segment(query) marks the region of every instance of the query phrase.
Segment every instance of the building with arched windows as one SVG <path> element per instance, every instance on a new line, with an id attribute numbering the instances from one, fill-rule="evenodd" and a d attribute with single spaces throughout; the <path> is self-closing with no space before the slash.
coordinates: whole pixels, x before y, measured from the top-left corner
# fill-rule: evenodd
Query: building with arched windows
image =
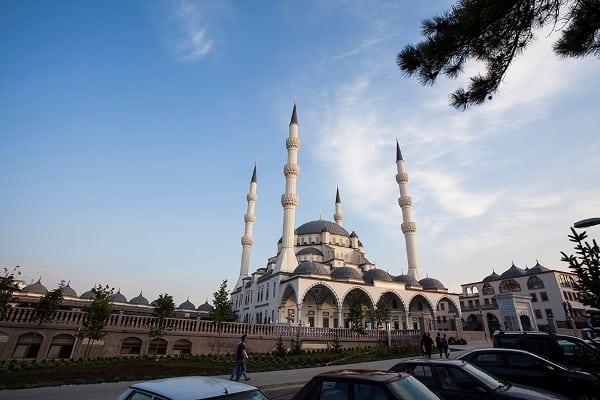
<path id="1" fill-rule="evenodd" d="M 398 202 L 402 210 L 402 221 L 398 221 L 398 228 L 404 235 L 408 264 L 406 274 L 381 268 L 367 258 L 364 246 L 356 231 L 346 228 L 339 188 L 335 194 L 333 221 L 320 218 L 295 226 L 295 213 L 299 200 L 296 190 L 296 182 L 299 175 L 298 154 L 301 142 L 298 133 L 299 122 L 294 104 L 286 145 L 288 156 L 284 169 L 286 181 L 285 191 L 281 198 L 283 213 L 282 235 L 277 243 L 276 254 L 268 259 L 265 266 L 249 272 L 250 254 L 254 239 L 253 234 L 257 196 L 257 181 L 256 166 L 253 172 L 247 197 L 248 205 L 244 218 L 245 230 L 242 239 L 242 254 L 239 278 L 232 294 L 237 321 L 253 324 L 289 324 L 321 328 L 349 328 L 351 323 L 349 317 L 350 303 L 359 303 L 364 311 L 364 328 L 375 328 L 374 311 L 384 303 L 391 309 L 391 327 L 396 330 L 417 329 L 456 330 L 456 320 L 461 316 L 457 294 L 450 293 L 443 283 L 436 279 L 421 276 L 416 251 L 416 225 L 412 217 L 412 200 L 408 190 L 408 175 L 400 146 L 396 143 L 396 183 L 399 187 L 400 196 Z"/>
<path id="2" fill-rule="evenodd" d="M 478 282 L 463 284 L 460 299 L 460 305 L 465 321 L 466 329 L 481 330 L 486 326 L 492 332 L 496 330 L 510 331 L 547 330 L 556 328 L 586 327 L 589 307 L 583 305 L 579 300 L 579 296 L 574 285 L 577 276 L 573 273 L 544 267 L 537 261 L 533 267 L 520 268 L 513 264 L 499 275 L 495 271 Z"/>

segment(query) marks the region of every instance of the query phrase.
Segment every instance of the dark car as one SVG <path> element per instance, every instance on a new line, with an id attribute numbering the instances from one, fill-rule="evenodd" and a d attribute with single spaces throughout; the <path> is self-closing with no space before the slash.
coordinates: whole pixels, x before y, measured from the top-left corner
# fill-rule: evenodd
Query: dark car
<path id="1" fill-rule="evenodd" d="M 390 369 L 391 371 L 408 373 L 414 376 L 435 393 L 446 400 L 517 400 L 567 399 L 561 395 L 546 391 L 499 381 L 494 377 L 468 362 L 460 360 L 447 360 L 417 359 L 399 363 Z"/>
<path id="2" fill-rule="evenodd" d="M 504 333 L 500 332 L 493 335 L 493 341 L 494 347 L 501 348 L 508 348 L 524 350 L 538 355 L 561 365 L 573 368 L 577 368 L 595 374 L 600 374 L 600 352 L 595 348 L 579 338 L 570 336 L 542 333 Z"/>
<path id="3" fill-rule="evenodd" d="M 312 378 L 291 400 L 357 400 L 361 399 L 376 400 L 439 400 L 439 397 L 410 375 L 394 373 L 385 371 L 351 370 L 340 370 L 320 374 Z"/>
<path id="4" fill-rule="evenodd" d="M 522 350 L 497 348 L 473 350 L 457 358 L 471 363 L 502 380 L 549 390 L 562 394 L 572 399 L 600 399 L 600 378 L 588 373 L 567 368 L 536 355 Z"/>

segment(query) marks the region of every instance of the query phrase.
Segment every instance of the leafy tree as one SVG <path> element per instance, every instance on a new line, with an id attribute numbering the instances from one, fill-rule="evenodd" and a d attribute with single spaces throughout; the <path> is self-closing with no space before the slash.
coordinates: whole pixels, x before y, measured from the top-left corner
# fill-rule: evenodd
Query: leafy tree
<path id="1" fill-rule="evenodd" d="M 468 89 L 460 88 L 450 95 L 451 105 L 458 109 L 465 109 L 472 105 L 491 100 L 515 56 L 523 51 L 534 39 L 534 31 L 548 25 L 562 29 L 561 35 L 554 47 L 555 52 L 564 57 L 600 56 L 600 0 L 458 0 L 450 11 L 422 22 L 423 41 L 415 45 L 409 44 L 402 49 L 397 58 L 397 64 L 407 76 L 417 75 L 422 85 L 433 85 L 440 74 L 454 79 L 462 73 L 465 63 L 470 60 L 483 62 L 487 74 L 471 77 Z"/>
<path id="2" fill-rule="evenodd" d="M 575 255 L 568 255 L 564 252 L 561 252 L 562 256 L 562 261 L 568 263 L 570 268 L 577 274 L 578 279 L 574 283 L 575 288 L 579 293 L 582 304 L 592 307 L 596 309 L 600 309 L 600 249 L 596 240 L 594 238 L 591 243 L 584 240 L 588 237 L 585 231 L 578 233 L 575 229 L 571 228 L 571 235 L 568 236 L 571 242 L 576 243 L 575 248 Z"/>
<path id="3" fill-rule="evenodd" d="M 78 333 L 78 337 L 81 339 L 88 338 L 88 343 L 84 354 L 84 358 L 88 357 L 91 346 L 95 341 L 103 339 L 106 334 L 104 330 L 106 323 L 112 312 L 112 306 L 110 302 L 110 298 L 114 292 L 114 288 L 110 288 L 107 284 L 106 286 L 97 285 L 92 289 L 93 299 L 89 305 L 84 308 L 87 314 Z"/>
<path id="4" fill-rule="evenodd" d="M 227 280 L 224 280 L 217 291 L 213 293 L 213 309 L 210 313 L 210 316 L 217 326 L 218 337 L 217 340 L 217 354 L 219 354 L 220 338 L 222 326 L 221 327 L 222 322 L 231 321 L 235 318 L 233 311 L 233 303 L 229 295 L 227 288 Z"/>
<path id="5" fill-rule="evenodd" d="M 349 299 L 349 320 L 351 324 L 351 330 L 358 333 L 363 333 L 364 329 L 363 324 L 363 320 L 365 316 L 360 297 L 357 293 L 352 293 Z"/>
<path id="6" fill-rule="evenodd" d="M 65 285 L 64 280 L 59 283 L 59 287 L 43 295 L 40 299 L 35 308 L 35 319 L 38 323 L 40 325 L 51 320 L 56 312 L 59 308 L 63 301 L 63 289 Z"/>
<path id="7" fill-rule="evenodd" d="M 154 307 L 153 314 L 155 318 L 154 324 L 149 334 L 153 337 L 157 344 L 155 348 L 155 356 L 158 350 L 158 339 L 166 334 L 168 327 L 168 321 L 167 319 L 173 316 L 175 312 L 175 305 L 173 299 L 173 297 L 165 293 L 160 295 L 157 300 L 153 303 Z"/>
<path id="8" fill-rule="evenodd" d="M 378 300 L 374 314 L 374 318 L 378 328 L 382 324 L 387 323 L 390 319 L 391 313 L 391 309 L 390 305 L 388 301 L 382 297 Z"/>
<path id="9" fill-rule="evenodd" d="M 4 267 L 4 273 L 0 277 L 0 319 L 5 319 L 11 307 L 11 302 L 14 301 L 13 293 L 18 290 L 18 288 L 16 280 L 16 276 L 20 275 L 19 266 L 17 266 L 10 270 Z"/>

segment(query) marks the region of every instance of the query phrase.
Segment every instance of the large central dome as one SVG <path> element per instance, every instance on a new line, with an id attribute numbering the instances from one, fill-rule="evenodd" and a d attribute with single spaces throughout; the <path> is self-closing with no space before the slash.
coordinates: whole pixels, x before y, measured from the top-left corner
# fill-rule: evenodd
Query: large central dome
<path id="1" fill-rule="evenodd" d="M 296 230 L 296 234 L 300 235 L 313 234 L 318 234 L 324 231 L 328 232 L 332 234 L 344 236 L 349 237 L 350 235 L 344 228 L 337 224 L 333 222 L 325 220 L 313 220 L 305 223 L 299 226 Z"/>

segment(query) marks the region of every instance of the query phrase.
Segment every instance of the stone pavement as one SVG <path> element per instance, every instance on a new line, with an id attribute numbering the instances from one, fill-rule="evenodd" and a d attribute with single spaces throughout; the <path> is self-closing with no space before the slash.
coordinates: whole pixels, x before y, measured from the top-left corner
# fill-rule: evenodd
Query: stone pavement
<path id="1" fill-rule="evenodd" d="M 67 400 L 71 399 L 102 400 L 113 400 L 134 382 L 115 382 L 109 383 L 82 385 L 68 385 L 56 387 L 46 387 L 30 389 L 5 390 L 0 392 L 0 400 Z M 246 383 L 259 387 L 268 393 L 277 391 L 279 387 L 300 387 L 314 376 L 323 372 L 340 369 L 380 369 L 387 370 L 396 363 L 410 358 L 400 358 L 353 364 L 286 370 L 264 372 L 248 374 L 252 379 Z M 491 347 L 486 343 L 475 343 L 470 345 L 460 346 L 451 346 L 453 358 L 471 349 L 486 347 Z M 222 378 L 228 378 L 228 376 L 218 376 Z"/>

